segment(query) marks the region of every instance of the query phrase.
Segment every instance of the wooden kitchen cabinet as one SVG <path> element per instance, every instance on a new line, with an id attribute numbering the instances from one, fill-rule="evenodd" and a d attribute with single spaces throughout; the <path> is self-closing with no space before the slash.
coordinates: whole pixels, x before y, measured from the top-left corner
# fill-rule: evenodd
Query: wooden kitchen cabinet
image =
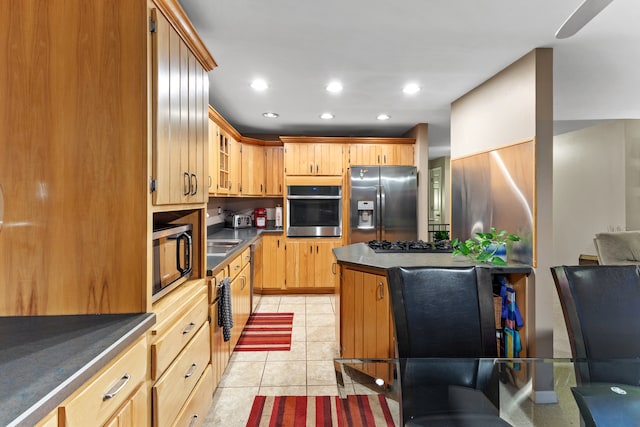
<path id="1" fill-rule="evenodd" d="M 148 425 L 148 411 L 146 386 L 143 385 L 138 388 L 138 390 L 105 425 L 105 427 L 133 427 Z"/>
<path id="2" fill-rule="evenodd" d="M 229 277 L 229 270 L 227 265 L 223 269 L 216 273 L 210 281 L 210 300 L 211 304 L 209 310 L 209 314 L 211 321 L 211 353 L 212 375 L 213 388 L 216 388 L 228 364 L 231 353 L 230 342 L 224 340 L 222 328 L 219 324 L 218 316 L 220 300 L 218 298 L 218 287 L 226 277 Z"/>
<path id="3" fill-rule="evenodd" d="M 228 160 L 228 195 L 241 195 L 242 164 L 242 152 L 241 150 L 242 144 L 233 137 L 229 135 L 228 138 L 228 151 L 229 149 Z"/>
<path id="4" fill-rule="evenodd" d="M 262 244 L 262 290 L 277 289 L 284 289 L 285 285 L 285 263 L 286 259 L 285 244 L 285 238 L 284 234 L 271 235 L 269 234 L 261 234 Z"/>
<path id="5" fill-rule="evenodd" d="M 264 164 L 265 170 L 265 181 L 266 185 L 265 192 L 266 196 L 283 196 L 284 154 L 284 148 L 280 146 L 268 146 L 264 148 L 265 158 Z"/>
<path id="6" fill-rule="evenodd" d="M 186 345 L 170 366 L 154 384 L 152 388 L 153 425 L 157 427 L 172 426 L 181 410 L 188 402 L 188 397 L 209 365 L 210 357 L 210 337 L 209 322 L 206 322 L 195 334 L 191 341 Z M 208 390 L 207 395 L 212 396 L 214 390 Z"/>
<path id="7" fill-rule="evenodd" d="M 287 239 L 286 244 L 286 288 L 290 289 L 295 288 L 325 288 L 333 290 L 336 286 L 338 277 L 337 265 L 333 254 L 332 249 L 341 245 L 342 239 L 309 238 L 305 239 Z"/>
<path id="8" fill-rule="evenodd" d="M 157 205 L 172 204 L 205 203 L 208 197 L 207 153 L 208 149 L 208 78 L 204 69 L 178 33 L 158 9 L 152 9 L 152 18 L 155 28 L 151 38 L 152 42 L 153 92 L 153 121 L 155 128 L 153 135 L 153 203 Z"/>
<path id="9" fill-rule="evenodd" d="M 378 144 L 354 143 L 349 145 L 348 152 L 348 166 L 357 165 L 397 166 L 409 165 L 410 166 L 415 164 L 414 155 L 414 144 Z"/>
<path id="10" fill-rule="evenodd" d="M 219 127 L 210 115 L 208 121 L 208 147 L 209 145 L 208 154 L 208 193 L 211 195 L 215 194 L 218 190 L 219 170 L 218 161 L 219 163 L 218 146 L 218 142 L 220 131 Z"/>
<path id="11" fill-rule="evenodd" d="M 263 146 L 255 145 L 246 143 L 242 143 L 242 149 L 241 160 L 243 167 L 241 167 L 241 192 L 243 196 L 263 196 L 265 193 L 265 152 Z"/>
<path id="12" fill-rule="evenodd" d="M 386 275 L 354 269 L 342 266 L 342 278 L 340 286 L 340 335 L 341 357 L 346 358 L 387 358 L 394 357 L 395 353 L 393 339 L 394 333 L 390 299 Z M 363 369 L 374 378 L 390 378 L 390 373 L 387 366 L 376 366 Z"/>
<path id="13" fill-rule="evenodd" d="M 342 175 L 344 170 L 344 145 L 336 143 L 285 142 L 284 147 L 284 166 L 286 175 Z"/>
<path id="14" fill-rule="evenodd" d="M 231 284 L 232 315 L 234 324 L 231 332 L 230 351 L 233 351 L 251 313 L 251 295 L 250 270 L 251 266 L 250 259 L 250 248 L 247 248 L 230 262 L 229 267 Z"/>
<path id="15" fill-rule="evenodd" d="M 139 424 L 128 425 L 147 425 L 148 413 L 146 393 L 147 353 L 146 337 L 141 337 L 78 390 L 65 402 L 60 406 L 58 415 L 60 424 L 67 427 L 78 426 L 86 426 L 87 420 L 91 420 L 93 425 L 102 425 L 114 417 L 120 417 L 124 420 L 141 420 Z"/>

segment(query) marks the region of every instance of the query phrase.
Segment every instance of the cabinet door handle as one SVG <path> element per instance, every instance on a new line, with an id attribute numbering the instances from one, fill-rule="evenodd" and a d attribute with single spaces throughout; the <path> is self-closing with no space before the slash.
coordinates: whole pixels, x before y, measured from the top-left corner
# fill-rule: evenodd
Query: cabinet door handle
<path id="1" fill-rule="evenodd" d="M 192 363 L 192 364 L 187 372 L 188 373 L 185 373 L 184 377 L 187 378 L 191 377 L 194 374 L 197 367 L 197 365 L 196 363 Z"/>
<path id="2" fill-rule="evenodd" d="M 263 190 L 263 184 L 260 184 L 260 191 L 262 194 Z"/>
<path id="3" fill-rule="evenodd" d="M 212 186 L 212 178 L 209 174 L 208 178 L 209 184 L 208 183 L 208 188 L 211 188 Z"/>
<path id="4" fill-rule="evenodd" d="M 103 401 L 105 401 L 114 397 L 123 389 L 130 379 L 131 378 L 129 374 L 124 374 L 103 396 Z"/>
<path id="5" fill-rule="evenodd" d="M 332 274 L 336 275 L 336 269 L 337 265 L 336 263 L 332 263 L 331 268 Z"/>
<path id="6" fill-rule="evenodd" d="M 313 253 L 313 249 L 311 244 L 310 246 L 310 251 L 311 255 Z"/>
<path id="7" fill-rule="evenodd" d="M 280 245 L 280 241 L 278 238 L 277 243 L 277 247 L 278 249 Z"/>
<path id="8" fill-rule="evenodd" d="M 241 267 L 239 265 L 235 265 L 234 268 L 234 270 L 237 270 Z"/>
<path id="9" fill-rule="evenodd" d="M 191 188 L 191 195 L 197 195 L 198 183 L 197 175 L 193 174 L 191 174 L 191 180 L 190 184 Z"/>
<path id="10" fill-rule="evenodd" d="M 183 175 L 183 194 L 184 196 L 189 195 L 190 191 L 190 179 L 189 174 L 188 172 L 184 172 Z"/>
<path id="11" fill-rule="evenodd" d="M 384 160 L 384 164 L 387 164 L 387 158 L 386 153 L 383 157 Z"/>
<path id="12" fill-rule="evenodd" d="M 279 184 L 279 192 L 282 193 L 282 184 Z"/>
<path id="13" fill-rule="evenodd" d="M 377 155 L 377 163 L 380 164 L 380 155 Z"/>
<path id="14" fill-rule="evenodd" d="M 379 297 L 381 300 L 384 299 L 384 283 L 381 281 L 380 281 L 378 286 L 379 288 Z"/>
<path id="15" fill-rule="evenodd" d="M 183 329 L 182 334 L 184 335 L 188 334 L 192 331 L 195 326 L 195 323 L 193 322 L 191 322 Z"/>
<path id="16" fill-rule="evenodd" d="M 314 165 L 310 164 L 310 173 L 313 173 L 313 166 Z"/>
<path id="17" fill-rule="evenodd" d="M 316 245 L 316 254 L 320 253 L 319 252 L 319 247 L 320 246 Z"/>
<path id="18" fill-rule="evenodd" d="M 319 173 L 319 164 L 316 164 L 316 173 Z"/>

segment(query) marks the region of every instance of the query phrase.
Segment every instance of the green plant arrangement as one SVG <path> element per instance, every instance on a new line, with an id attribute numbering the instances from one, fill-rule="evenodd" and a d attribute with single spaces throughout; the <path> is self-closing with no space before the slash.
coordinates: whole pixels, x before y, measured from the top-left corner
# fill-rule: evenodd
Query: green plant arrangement
<path id="1" fill-rule="evenodd" d="M 501 247 L 506 247 L 507 242 L 513 242 L 520 241 L 521 238 L 515 234 L 510 234 L 505 230 L 498 231 L 492 227 L 489 232 L 477 232 L 475 239 L 469 239 L 463 242 L 456 239 L 452 240 L 453 256 L 463 255 L 473 261 L 478 262 L 491 263 L 497 265 L 506 265 L 506 261 L 497 253 Z"/>
<path id="2" fill-rule="evenodd" d="M 448 231 L 435 231 L 434 234 L 434 240 L 447 240 L 449 239 L 449 235 Z"/>

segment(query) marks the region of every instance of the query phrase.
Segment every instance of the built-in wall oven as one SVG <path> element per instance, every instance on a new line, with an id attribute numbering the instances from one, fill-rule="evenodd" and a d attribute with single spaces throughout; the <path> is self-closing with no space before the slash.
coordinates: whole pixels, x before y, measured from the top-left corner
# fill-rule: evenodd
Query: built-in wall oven
<path id="1" fill-rule="evenodd" d="M 287 199 L 286 222 L 287 236 L 298 237 L 340 237 L 342 233 L 342 185 L 287 185 Z"/>

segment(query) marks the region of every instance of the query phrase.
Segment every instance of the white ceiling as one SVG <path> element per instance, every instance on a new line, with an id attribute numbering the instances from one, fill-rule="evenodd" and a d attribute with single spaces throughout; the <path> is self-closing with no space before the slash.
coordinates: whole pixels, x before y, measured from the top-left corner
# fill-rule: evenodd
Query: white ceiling
<path id="1" fill-rule="evenodd" d="M 400 136 L 417 123 L 429 123 L 430 158 L 448 154 L 450 103 L 536 47 L 554 48 L 554 116 L 557 132 L 578 127 L 595 120 L 640 118 L 640 2 L 636 0 L 615 0 L 572 38 L 555 40 L 554 33 L 582 0 L 346 0 L 179 0 L 218 65 L 210 74 L 210 104 L 242 134 L 365 136 Z M 324 86 L 333 79 L 343 82 L 344 90 L 337 95 L 325 91 Z M 257 77 L 265 79 L 271 88 L 259 93 L 248 86 Z M 410 97 L 400 90 L 408 82 L 417 82 L 423 89 Z M 325 111 L 335 113 L 335 120 L 321 120 L 318 116 Z M 278 119 L 266 119 L 261 114 L 268 111 L 279 113 Z M 375 119 L 382 112 L 390 114 L 392 119 L 382 122 Z"/>

